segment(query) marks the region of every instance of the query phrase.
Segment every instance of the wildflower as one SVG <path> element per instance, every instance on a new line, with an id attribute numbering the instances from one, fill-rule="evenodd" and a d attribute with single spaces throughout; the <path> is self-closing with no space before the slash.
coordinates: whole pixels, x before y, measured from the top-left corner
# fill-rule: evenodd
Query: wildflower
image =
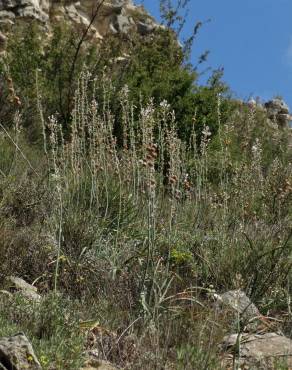
<path id="1" fill-rule="evenodd" d="M 50 362 L 49 361 L 47 357 L 43 355 L 40 357 L 40 360 L 41 364 L 45 366 L 46 365 Z"/>

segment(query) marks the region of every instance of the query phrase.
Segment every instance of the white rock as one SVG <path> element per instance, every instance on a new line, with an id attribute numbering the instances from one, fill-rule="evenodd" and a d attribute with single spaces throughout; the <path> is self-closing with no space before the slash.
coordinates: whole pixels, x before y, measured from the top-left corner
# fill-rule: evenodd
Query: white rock
<path id="1" fill-rule="evenodd" d="M 70 1 L 63 2 L 54 0 L 0 0 L 0 24 L 10 25 L 20 20 L 27 20 L 34 19 L 45 24 L 47 29 L 55 22 L 67 22 L 81 26 L 85 29 L 91 24 L 89 35 L 96 39 L 103 39 L 106 34 L 110 34 L 123 33 L 128 34 L 132 32 L 139 32 L 142 36 L 152 32 L 159 26 L 149 15 L 143 7 L 134 5 L 133 1 L 129 0 L 106 0 L 98 10 L 97 15 L 96 12 L 98 3 L 94 0 Z"/>
<path id="2" fill-rule="evenodd" d="M 292 340 L 284 336 L 279 335 L 275 333 L 266 333 L 264 334 L 244 334 L 242 335 L 234 334 L 224 337 L 222 344 L 222 348 L 223 350 L 237 353 L 239 347 L 239 354 L 238 365 L 252 366 L 246 368 L 269 369 L 275 369 L 274 365 L 276 361 L 285 361 L 287 365 L 287 369 L 291 369 L 292 363 Z"/>
<path id="3" fill-rule="evenodd" d="M 22 370 L 26 369 L 35 370 L 40 370 L 42 369 L 40 364 L 27 337 L 21 333 L 11 337 L 4 337 L 0 339 L 0 362 L 1 368 L 7 369 Z"/>

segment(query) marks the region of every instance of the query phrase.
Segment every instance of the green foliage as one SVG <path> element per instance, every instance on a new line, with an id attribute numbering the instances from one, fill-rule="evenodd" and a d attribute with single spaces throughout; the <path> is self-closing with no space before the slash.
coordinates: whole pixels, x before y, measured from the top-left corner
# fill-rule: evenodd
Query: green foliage
<path id="1" fill-rule="evenodd" d="M 74 369 L 79 369 L 83 362 L 82 356 L 83 336 L 79 329 L 78 320 L 78 313 L 70 308 L 71 302 L 59 296 L 49 295 L 39 303 L 35 304 L 19 296 L 15 295 L 5 301 L 1 299 L 0 304 L 0 321 L 1 325 L 0 336 L 6 336 L 13 335 L 17 332 L 24 332 L 32 342 L 34 349 L 43 369 L 49 369 L 53 367 L 57 369 L 67 368 Z"/>
<path id="2" fill-rule="evenodd" d="M 134 105 L 138 105 L 141 95 L 144 103 L 152 97 L 157 105 L 164 100 L 168 102 L 174 110 L 177 119 L 180 124 L 179 129 L 182 134 L 192 125 L 192 119 L 195 114 L 195 84 L 197 76 L 195 72 L 191 70 L 189 66 L 184 66 L 184 55 L 172 32 L 168 30 L 161 30 L 156 33 L 155 38 L 149 38 L 139 41 L 133 51 L 133 56 L 129 66 L 127 75 L 124 81 L 129 87 L 132 95 L 130 97 L 133 101 Z"/>
<path id="3" fill-rule="evenodd" d="M 222 94 L 221 119 L 224 123 L 230 111 L 231 105 L 227 99 L 228 87 L 221 82 L 222 72 L 215 71 L 206 86 L 198 86 L 197 81 L 197 74 L 187 62 L 187 57 L 171 29 L 158 29 L 153 35 L 142 37 L 135 35 L 129 40 L 123 40 L 119 35 L 108 37 L 98 51 L 92 42 L 85 41 L 77 54 L 77 43 L 83 33 L 71 29 L 68 24 L 55 26 L 49 39 L 45 38 L 41 29 L 37 22 L 17 28 L 14 35 L 9 40 L 7 58 L 2 68 L 2 76 L 12 78 L 15 90 L 23 104 L 21 110 L 24 126 L 29 127 L 32 140 L 40 140 L 41 132 L 39 110 L 41 105 L 44 119 L 57 113 L 63 126 L 70 131 L 71 114 L 73 106 L 73 97 L 80 72 L 85 69 L 91 72 L 92 80 L 88 87 L 88 96 L 90 100 L 91 86 L 98 84 L 96 99 L 101 104 L 110 104 L 110 109 L 115 115 L 115 132 L 120 142 L 123 129 L 121 108 L 118 97 L 120 91 L 126 84 L 131 92 L 129 97 L 134 107 L 138 107 L 153 98 L 156 105 L 165 100 L 172 106 L 179 124 L 178 130 L 181 137 L 187 140 L 196 116 L 198 138 L 204 124 L 208 124 L 214 134 L 218 128 L 217 106 L 218 102 L 218 95 Z M 106 97 L 102 89 L 102 80 L 111 80 Z M 117 58 L 126 53 L 125 62 L 118 62 Z"/>
<path id="4" fill-rule="evenodd" d="M 181 251 L 176 249 L 172 249 L 170 258 L 173 264 L 176 265 L 180 266 L 185 264 L 192 260 L 192 256 L 190 252 L 188 251 Z"/>
<path id="5" fill-rule="evenodd" d="M 195 347 L 189 344 L 186 344 L 177 350 L 177 369 L 182 370 L 184 369 L 189 370 L 200 367 L 200 368 L 215 369 L 219 369 L 219 365 L 217 360 L 212 356 L 210 356 L 210 353 L 206 353 L 204 349 Z"/>
<path id="6" fill-rule="evenodd" d="M 22 124 L 29 129 L 29 136 L 32 141 L 40 141 L 41 138 L 40 109 L 42 110 L 42 114 L 45 119 L 53 114 L 57 114 L 64 127 L 68 127 L 71 118 L 72 102 L 72 93 L 76 87 L 77 81 L 76 77 L 79 76 L 85 65 L 93 63 L 95 46 L 92 44 L 86 44 L 81 51 L 74 66 L 73 75 L 70 79 L 70 74 L 73 68 L 72 61 L 76 52 L 76 42 L 80 37 L 80 32 L 66 24 L 55 26 L 52 31 L 52 36 L 48 38 L 40 25 L 36 22 L 29 23 L 15 26 L 15 31 L 13 37 L 9 37 L 9 41 L 7 49 L 7 56 L 2 63 L 1 70 L 2 79 L 6 78 L 11 78 L 15 92 L 19 97 L 22 104 L 21 110 L 22 118 Z M 14 116 L 10 116 L 7 120 L 6 125 L 11 125 Z"/>
<path id="7" fill-rule="evenodd" d="M 131 54 L 127 64 L 123 68 L 119 75 L 113 83 L 114 89 L 118 90 L 125 85 L 129 86 L 130 93 L 129 97 L 135 107 L 137 107 L 148 102 L 150 98 L 154 99 L 155 104 L 159 104 L 163 101 L 167 101 L 174 111 L 177 122 L 179 122 L 178 129 L 180 137 L 187 141 L 194 123 L 194 118 L 197 123 L 196 128 L 199 138 L 203 127 L 206 123 L 210 127 L 212 132 L 216 133 L 218 129 L 218 117 L 217 113 L 218 97 L 221 94 L 221 117 L 222 123 L 226 121 L 233 108 L 233 104 L 229 101 L 230 95 L 227 85 L 222 82 L 222 71 L 214 71 L 206 86 L 199 86 L 197 80 L 198 74 L 187 62 L 186 56 L 182 48 L 178 43 L 173 32 L 168 29 L 162 29 L 156 31 L 154 36 L 134 39 L 131 48 Z M 117 114 L 120 108 L 115 106 L 114 112 Z M 114 96 L 115 105 L 117 101 L 116 96 Z"/>

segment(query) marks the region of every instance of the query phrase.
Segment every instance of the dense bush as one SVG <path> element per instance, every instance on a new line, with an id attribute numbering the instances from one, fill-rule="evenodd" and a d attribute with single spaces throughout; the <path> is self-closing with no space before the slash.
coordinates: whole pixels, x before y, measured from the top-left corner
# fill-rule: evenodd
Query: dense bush
<path id="1" fill-rule="evenodd" d="M 30 128 L 31 136 L 35 141 L 40 130 L 39 119 L 39 109 L 42 105 L 42 113 L 45 119 L 52 114 L 58 114 L 61 124 L 70 132 L 71 113 L 73 105 L 73 96 L 78 83 L 78 76 L 83 69 L 91 72 L 92 82 L 88 85 L 90 93 L 92 84 L 99 86 L 95 90 L 96 100 L 104 104 L 108 104 L 115 117 L 115 131 L 120 142 L 122 129 L 122 111 L 119 96 L 124 86 L 128 86 L 130 91 L 130 99 L 135 107 L 145 104 L 152 98 L 156 105 L 165 100 L 172 106 L 179 124 L 178 130 L 181 137 L 185 139 L 189 137 L 195 116 L 197 132 L 200 133 L 204 124 L 208 124 L 214 134 L 218 129 L 218 117 L 217 112 L 218 98 L 221 94 L 221 119 L 224 123 L 232 110 L 232 105 L 228 99 L 228 88 L 221 80 L 222 75 L 220 71 L 215 71 L 206 86 L 199 86 L 197 82 L 197 74 L 187 62 L 183 49 L 178 43 L 172 30 L 164 29 L 157 30 L 154 34 L 143 37 L 135 35 L 126 40 L 121 36 L 117 35 L 107 38 L 98 50 L 92 42 L 84 41 L 80 50 L 76 55 L 77 43 L 83 34 L 67 25 L 58 25 L 53 29 L 51 38 L 45 38 L 40 26 L 36 22 L 18 28 L 9 40 L 7 56 L 2 65 L 1 79 L 11 78 L 16 96 L 20 98 L 22 105 L 21 109 L 24 125 Z M 106 97 L 102 87 L 105 82 L 108 86 Z M 2 110 L 6 104 L 5 97 L 2 97 Z M 7 124 L 13 119 L 7 116 Z"/>

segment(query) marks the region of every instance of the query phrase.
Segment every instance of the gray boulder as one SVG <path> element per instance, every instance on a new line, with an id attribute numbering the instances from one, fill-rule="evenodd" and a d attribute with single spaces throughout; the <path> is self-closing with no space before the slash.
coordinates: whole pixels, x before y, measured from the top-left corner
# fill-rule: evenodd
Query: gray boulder
<path id="1" fill-rule="evenodd" d="M 4 337 L 0 339 L 0 364 L 2 367 L 2 369 L 9 370 L 22 370 L 26 369 L 33 370 L 38 370 L 42 369 L 42 368 L 35 354 L 31 344 L 27 338 L 22 332 L 11 337 Z"/>
<path id="2" fill-rule="evenodd" d="M 229 368 L 229 366 L 235 357 L 238 366 L 247 366 L 244 368 L 253 369 L 275 369 L 277 365 L 283 365 L 285 369 L 292 369 L 292 340 L 284 336 L 279 335 L 275 333 L 266 333 L 264 334 L 246 334 L 242 335 L 234 334 L 224 337 L 222 344 L 222 350 L 225 351 L 224 360 L 224 368 Z"/>
<path id="3" fill-rule="evenodd" d="M 281 99 L 279 98 L 275 98 L 265 103 L 265 106 L 269 113 L 270 112 L 272 114 L 284 113 L 289 114 L 289 108 L 287 104 Z"/>
<path id="4" fill-rule="evenodd" d="M 243 291 L 239 290 L 233 290 L 220 294 L 214 294 L 214 297 L 216 300 L 217 307 L 226 308 L 230 309 L 240 316 L 242 318 L 249 321 L 253 321 L 257 318 L 262 317 L 258 309 L 251 301 Z"/>
<path id="5" fill-rule="evenodd" d="M 124 33 L 128 33 L 135 23 L 134 23 L 133 19 L 125 14 L 123 14 L 124 12 L 120 13 L 122 14 L 117 15 L 113 22 L 114 29 L 118 32 Z"/>
<path id="6" fill-rule="evenodd" d="M 6 47 L 7 38 L 6 37 L 1 31 L 0 34 L 0 53 L 4 51 Z"/>
<path id="7" fill-rule="evenodd" d="M 4 285 L 4 290 L 5 290 L 11 293 L 15 293 L 19 294 L 25 298 L 26 298 L 33 301 L 40 301 L 41 297 L 37 292 L 37 288 L 36 287 L 32 285 L 27 283 L 27 282 L 20 278 L 12 276 L 9 276 L 5 278 Z"/>
<path id="8" fill-rule="evenodd" d="M 267 112 L 268 116 L 269 119 L 275 123 L 280 127 L 289 127 L 289 124 L 292 119 L 292 117 L 290 114 L 288 105 L 281 99 L 277 98 L 275 98 L 265 103 L 264 106 Z"/>
<path id="9" fill-rule="evenodd" d="M 153 31 L 158 25 L 149 15 L 142 6 L 137 6 L 130 0 L 108 0 L 103 3 L 96 15 L 97 3 L 95 0 L 86 0 L 78 1 L 70 0 L 66 1 L 42 0 L 0 0 L 0 24 L 10 25 L 22 20 L 26 21 L 32 19 L 37 20 L 45 25 L 45 29 L 49 30 L 52 24 L 56 22 L 68 22 L 85 29 L 91 23 L 90 33 L 97 39 L 101 39 L 106 35 L 112 33 L 121 33 L 128 34 L 135 32 L 145 35 Z"/>
<path id="10" fill-rule="evenodd" d="M 143 36 L 145 36 L 151 33 L 157 28 L 157 24 L 156 23 L 149 20 L 144 21 L 146 22 L 141 22 L 141 21 L 137 23 L 137 29 L 139 34 Z"/>
<path id="11" fill-rule="evenodd" d="M 42 0 L 0 0 L 0 17 L 4 17 L 2 16 L 8 13 L 3 13 L 3 11 L 13 13 L 17 17 L 28 19 L 35 19 L 39 21 L 44 23 L 48 21 L 48 14 L 44 11 L 43 6 L 44 5 Z"/>

